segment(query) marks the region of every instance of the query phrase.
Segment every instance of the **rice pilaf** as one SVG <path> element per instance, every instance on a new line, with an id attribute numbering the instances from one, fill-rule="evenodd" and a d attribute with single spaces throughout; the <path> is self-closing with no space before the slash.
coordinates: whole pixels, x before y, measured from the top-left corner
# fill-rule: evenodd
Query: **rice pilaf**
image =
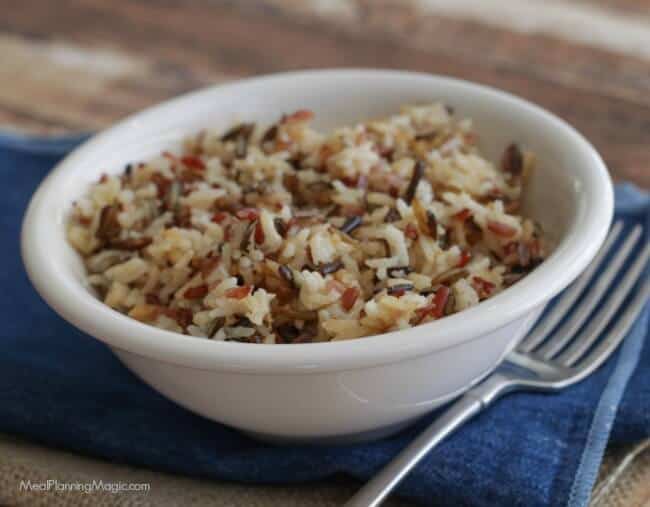
<path id="1" fill-rule="evenodd" d="M 398 115 L 337 129 L 326 135 L 309 127 L 314 113 L 304 109 L 285 116 L 271 126 L 243 122 L 224 132 L 205 130 L 185 141 L 181 154 L 166 152 L 152 160 L 127 165 L 121 175 L 103 175 L 84 197 L 75 202 L 67 227 L 69 243 L 84 257 L 88 281 L 105 304 L 140 321 L 171 331 L 219 340 L 259 343 L 299 343 L 349 339 L 388 332 L 430 322 L 474 305 L 514 283 L 542 262 L 545 254 L 540 227 L 532 220 L 518 215 L 522 189 L 535 160 L 532 154 L 513 144 L 506 148 L 498 167 L 480 155 L 470 119 L 457 120 L 449 107 L 439 103 L 403 107 Z"/>

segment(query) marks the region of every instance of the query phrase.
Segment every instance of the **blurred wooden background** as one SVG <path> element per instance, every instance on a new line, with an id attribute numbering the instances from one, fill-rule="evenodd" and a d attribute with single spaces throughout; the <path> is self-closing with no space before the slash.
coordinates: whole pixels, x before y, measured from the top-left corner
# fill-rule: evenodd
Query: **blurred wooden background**
<path id="1" fill-rule="evenodd" d="M 579 128 L 599 149 L 617 179 L 630 179 L 649 189 L 648 147 L 650 139 L 650 1 L 642 0 L 415 0 L 407 2 L 384 0 L 267 0 L 245 1 L 188 0 L 182 3 L 169 0 L 56 0 L 9 0 L 0 18 L 0 125 L 24 130 L 54 132 L 99 129 L 136 110 L 187 90 L 244 76 L 301 68 L 348 66 L 401 68 L 451 75 L 507 89 L 549 109 Z"/>

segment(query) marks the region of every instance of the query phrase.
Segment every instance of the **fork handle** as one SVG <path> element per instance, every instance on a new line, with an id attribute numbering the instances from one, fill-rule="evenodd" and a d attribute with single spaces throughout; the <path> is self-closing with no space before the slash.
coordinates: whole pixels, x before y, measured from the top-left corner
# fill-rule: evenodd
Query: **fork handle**
<path id="1" fill-rule="evenodd" d="M 409 445 L 405 448 L 374 477 L 368 482 L 346 503 L 343 507 L 377 507 L 411 469 L 432 449 L 445 438 L 483 409 L 485 405 L 481 398 L 474 396 L 470 391 L 455 402 Z"/>

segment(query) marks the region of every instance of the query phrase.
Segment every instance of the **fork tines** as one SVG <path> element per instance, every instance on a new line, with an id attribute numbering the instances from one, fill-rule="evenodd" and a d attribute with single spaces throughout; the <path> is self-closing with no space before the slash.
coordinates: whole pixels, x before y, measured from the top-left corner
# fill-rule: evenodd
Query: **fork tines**
<path id="1" fill-rule="evenodd" d="M 650 282 L 645 271 L 650 255 L 650 243 L 642 239 L 643 228 L 639 224 L 622 236 L 623 223 L 618 221 L 613 226 L 602 247 L 591 264 L 575 282 L 558 297 L 553 307 L 539 320 L 531 333 L 517 348 L 518 352 L 563 367 L 594 368 L 604 360 L 623 338 L 650 297 Z M 627 306 L 617 319 L 617 312 L 625 302 Z M 625 268 L 627 259 L 634 259 L 626 272 Z M 607 333 L 602 332 L 611 324 Z M 634 290 L 634 296 L 628 297 Z"/>

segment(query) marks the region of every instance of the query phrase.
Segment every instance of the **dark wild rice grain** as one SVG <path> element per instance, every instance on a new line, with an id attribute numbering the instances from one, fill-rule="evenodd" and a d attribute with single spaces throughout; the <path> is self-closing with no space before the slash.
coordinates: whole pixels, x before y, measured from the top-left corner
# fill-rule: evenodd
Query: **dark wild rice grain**
<path id="1" fill-rule="evenodd" d="M 431 211 L 427 209 L 426 216 L 427 220 L 427 224 L 429 231 L 431 237 L 436 241 L 438 236 L 437 229 L 437 220 L 435 214 Z"/>
<path id="2" fill-rule="evenodd" d="M 274 220 L 274 226 L 276 230 L 281 237 L 286 238 L 287 230 L 287 228 L 285 223 L 282 218 L 276 217 Z"/>
<path id="3" fill-rule="evenodd" d="M 414 288 L 413 284 L 405 283 L 401 284 L 397 284 L 387 288 L 387 293 L 390 295 L 395 295 L 400 294 L 400 295 L 407 291 L 412 291 Z"/>
<path id="4" fill-rule="evenodd" d="M 228 337 L 223 340 L 226 342 L 251 343 L 255 343 L 258 344 L 262 342 L 262 337 L 258 334 L 253 334 L 252 336 L 246 337 Z"/>
<path id="5" fill-rule="evenodd" d="M 240 243 L 240 249 L 245 251 L 248 247 L 251 241 L 251 239 L 255 231 L 257 223 L 257 220 L 253 220 L 255 221 L 250 222 L 247 227 Z"/>
<path id="6" fill-rule="evenodd" d="M 147 304 L 154 305 L 160 305 L 161 303 L 160 298 L 155 294 L 151 293 L 147 293 L 146 295 L 145 293 L 145 301 Z"/>
<path id="7" fill-rule="evenodd" d="M 233 141 L 240 137 L 248 138 L 252 134 L 255 124 L 253 123 L 242 123 L 233 127 L 224 133 L 221 137 L 221 141 Z"/>
<path id="8" fill-rule="evenodd" d="M 439 247 L 443 250 L 447 250 L 449 248 L 450 244 L 450 232 L 446 229 L 448 228 L 444 228 L 444 233 L 438 237 L 438 243 Z"/>
<path id="9" fill-rule="evenodd" d="M 389 277 L 405 276 L 414 270 L 408 266 L 394 266 L 396 267 L 391 267 L 387 268 L 386 272 Z"/>
<path id="10" fill-rule="evenodd" d="M 502 157 L 501 166 L 503 171 L 514 176 L 520 176 L 523 171 L 523 155 L 517 144 L 510 144 L 505 150 Z"/>
<path id="11" fill-rule="evenodd" d="M 357 228 L 362 224 L 362 217 L 358 216 L 355 216 L 348 218 L 340 228 L 339 230 L 344 233 L 349 234 Z"/>
<path id="12" fill-rule="evenodd" d="M 465 231 L 465 239 L 469 245 L 474 245 L 479 242 L 482 238 L 482 230 L 476 223 L 472 217 L 464 223 Z"/>
<path id="13" fill-rule="evenodd" d="M 191 228 L 191 211 L 189 207 L 177 204 L 174 214 L 174 224 L 179 227 L 186 228 Z"/>
<path id="14" fill-rule="evenodd" d="M 211 324 L 208 330 L 207 334 L 208 338 L 213 338 L 216 333 L 224 326 L 225 322 L 225 318 L 223 317 L 218 317 L 214 319 L 214 320 Z"/>
<path id="15" fill-rule="evenodd" d="M 423 140 L 430 141 L 436 138 L 438 134 L 438 131 L 434 130 L 426 132 L 425 132 L 415 135 L 415 140 L 418 141 Z"/>
<path id="16" fill-rule="evenodd" d="M 118 250 L 135 251 L 140 250 L 146 247 L 152 243 L 152 238 L 148 237 L 141 237 L 139 238 L 113 239 L 109 241 L 110 247 Z"/>
<path id="17" fill-rule="evenodd" d="M 276 123 L 269 128 L 267 130 L 261 140 L 262 143 L 270 142 L 275 140 L 277 135 L 278 127 Z"/>
<path id="18" fill-rule="evenodd" d="M 391 223 L 397 221 L 401 219 L 401 216 L 399 212 L 396 208 L 392 207 L 391 207 L 386 214 L 384 218 L 384 222 L 389 223 Z"/>
<path id="19" fill-rule="evenodd" d="M 96 237 L 101 240 L 108 241 L 117 237 L 121 231 L 121 226 L 118 220 L 119 209 L 118 206 L 111 205 L 109 206 L 104 206 L 101 211 L 100 214 L 99 226 L 96 232 Z"/>
<path id="20" fill-rule="evenodd" d="M 278 272 L 281 277 L 291 285 L 294 286 L 295 284 L 293 273 L 290 268 L 285 265 L 280 265 L 278 268 Z"/>
<path id="21" fill-rule="evenodd" d="M 284 343 L 292 343 L 300 335 L 300 331 L 293 325 L 286 323 L 275 328 L 277 333 Z"/>
<path id="22" fill-rule="evenodd" d="M 407 189 L 403 197 L 404 201 L 410 205 L 415 195 L 418 185 L 424 174 L 425 164 L 419 159 L 415 164 L 413 171 L 412 176 Z"/>
<path id="23" fill-rule="evenodd" d="M 337 260 L 332 262 L 320 265 L 318 268 L 318 270 L 322 276 L 326 276 L 327 274 L 331 274 L 343 268 L 343 263 L 339 260 Z"/>
<path id="24" fill-rule="evenodd" d="M 304 157 L 302 153 L 298 152 L 290 157 L 287 161 L 292 167 L 295 171 L 299 171 L 302 169 L 302 165 L 303 159 Z"/>
<path id="25" fill-rule="evenodd" d="M 233 327 L 250 327 L 254 328 L 255 326 L 254 325 L 248 317 L 244 316 L 239 316 L 235 322 L 232 326 Z"/>
<path id="26" fill-rule="evenodd" d="M 429 288 L 419 291 L 419 294 L 426 297 L 432 294 L 435 294 L 442 285 L 441 284 L 437 284 Z"/>

